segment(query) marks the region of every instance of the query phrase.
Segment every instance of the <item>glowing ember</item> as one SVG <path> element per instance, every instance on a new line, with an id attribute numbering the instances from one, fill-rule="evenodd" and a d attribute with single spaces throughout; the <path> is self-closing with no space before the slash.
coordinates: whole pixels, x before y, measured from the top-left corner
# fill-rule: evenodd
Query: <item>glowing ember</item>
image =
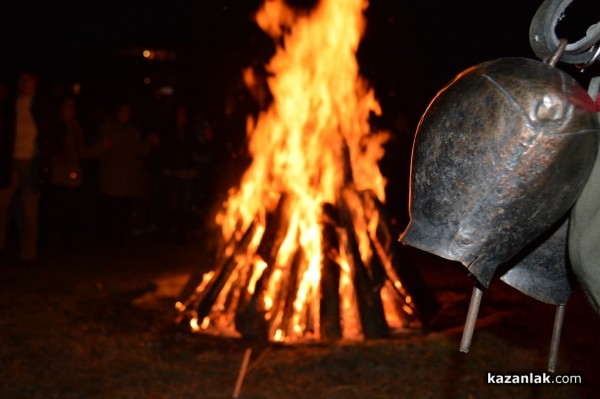
<path id="1" fill-rule="evenodd" d="M 380 106 L 365 81 L 358 76 L 358 65 L 355 56 L 365 24 L 363 14 L 367 4 L 365 0 L 324 0 L 309 14 L 295 13 L 280 0 L 266 1 L 256 16 L 256 23 L 281 44 L 266 68 L 272 75 L 267 82 L 274 101 L 256 120 L 248 119 L 249 148 L 253 161 L 237 189 L 231 190 L 223 211 L 217 217 L 227 244 L 224 259 L 214 273 L 204 279 L 194 294 L 177 308 L 187 313 L 193 330 L 233 335 L 266 335 L 270 340 L 287 342 L 321 337 L 354 339 L 387 334 L 388 327 L 400 327 L 415 322 L 415 307 L 395 272 L 392 256 L 386 253 L 395 237 L 382 240 L 380 206 L 384 199 L 384 179 L 378 168 L 387 134 L 370 132 L 369 113 L 380 114 Z M 248 85 L 256 84 L 250 69 L 243 76 Z"/>

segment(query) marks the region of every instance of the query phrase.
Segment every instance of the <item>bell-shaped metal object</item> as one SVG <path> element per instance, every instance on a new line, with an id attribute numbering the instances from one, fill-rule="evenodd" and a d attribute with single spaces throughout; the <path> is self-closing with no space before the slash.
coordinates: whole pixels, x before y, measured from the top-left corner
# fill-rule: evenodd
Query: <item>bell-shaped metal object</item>
<path id="1" fill-rule="evenodd" d="M 483 287 L 487 287 L 498 266 L 505 263 L 558 221 L 571 207 L 586 182 L 596 156 L 599 127 L 594 104 L 584 89 L 572 78 L 558 69 L 538 61 L 521 58 L 503 58 L 477 65 L 461 73 L 435 97 L 421 119 L 414 142 L 411 167 L 410 224 L 400 238 L 402 242 L 448 259 L 461 262 Z"/>
<path id="2" fill-rule="evenodd" d="M 567 236 L 569 224 L 569 219 L 565 218 L 555 225 L 508 262 L 500 267 L 504 270 L 508 270 L 500 278 L 507 284 L 531 297 L 546 303 L 557 305 L 555 325 L 553 331 L 550 356 L 548 369 L 553 372 L 556 364 L 565 305 L 572 289 L 572 278 L 567 266 Z M 469 351 L 482 295 L 482 289 L 476 284 L 471 299 L 461 342 L 460 350 L 465 353 Z"/>
<path id="3" fill-rule="evenodd" d="M 509 270 L 500 277 L 502 281 L 529 296 L 545 303 L 556 305 L 565 305 L 572 289 L 572 282 L 573 278 L 567 266 L 567 239 L 569 220 L 566 219 L 544 234 L 524 251 L 501 268 Z"/>
<path id="4" fill-rule="evenodd" d="M 573 278 L 568 266 L 567 256 L 567 241 L 569 226 L 569 218 L 564 218 L 530 245 L 507 264 L 503 265 L 504 269 L 508 268 L 507 272 L 500 277 L 501 280 L 529 296 L 546 303 L 557 305 L 548 362 L 548 371 L 555 372 L 558 356 L 558 352 L 566 303 L 571 291 Z"/>

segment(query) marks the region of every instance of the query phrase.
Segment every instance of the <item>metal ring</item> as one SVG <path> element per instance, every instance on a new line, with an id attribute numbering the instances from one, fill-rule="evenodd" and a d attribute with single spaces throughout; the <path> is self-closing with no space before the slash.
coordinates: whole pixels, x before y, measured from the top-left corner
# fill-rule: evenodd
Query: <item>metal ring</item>
<path id="1" fill-rule="evenodd" d="M 583 66 L 579 67 L 580 71 L 583 72 L 596 61 L 599 59 L 600 55 L 600 43 L 599 43 L 595 45 L 595 52 L 591 59 L 584 64 Z M 590 48 L 590 52 L 594 52 L 594 47 Z"/>

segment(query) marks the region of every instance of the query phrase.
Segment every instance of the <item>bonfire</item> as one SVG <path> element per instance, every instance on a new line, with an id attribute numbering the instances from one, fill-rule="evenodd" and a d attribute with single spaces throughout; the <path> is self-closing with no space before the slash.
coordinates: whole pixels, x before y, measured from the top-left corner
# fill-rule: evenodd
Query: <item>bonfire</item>
<path id="1" fill-rule="evenodd" d="M 196 279 L 192 278 L 176 306 L 180 313 L 180 320 L 187 320 L 193 331 L 235 336 L 261 336 L 273 341 L 291 342 L 321 339 L 355 339 L 384 337 L 395 331 L 417 326 L 434 311 L 433 301 L 418 275 L 403 262 L 395 230 L 385 212 L 385 180 L 378 167 L 389 133 L 371 130 L 369 119 L 372 114 L 381 115 L 381 109 L 373 91 L 359 74 L 356 52 L 365 26 L 363 11 L 368 6 L 365 0 L 323 0 L 311 11 L 296 11 L 280 0 L 265 2 L 255 17 L 256 23 L 280 45 L 266 67 L 270 77 L 266 80 L 274 101 L 254 119 L 249 116 L 247 124 L 248 145 L 252 160 L 238 187 L 231 189 L 222 211 L 215 217 L 221 228 L 224 245 L 222 257 L 214 270 Z M 244 73 L 248 85 L 255 82 L 249 70 Z"/>

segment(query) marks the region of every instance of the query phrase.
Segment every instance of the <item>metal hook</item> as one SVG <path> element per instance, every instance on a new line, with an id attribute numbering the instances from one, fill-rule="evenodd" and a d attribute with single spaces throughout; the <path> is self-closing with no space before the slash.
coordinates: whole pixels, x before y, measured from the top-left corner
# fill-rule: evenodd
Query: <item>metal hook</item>
<path id="1" fill-rule="evenodd" d="M 559 44 L 559 40 L 555 32 L 558 21 L 562 18 L 567 7 L 571 4 L 573 0 L 545 0 L 538 9 L 531 22 L 529 36 L 531 46 L 536 55 L 542 60 L 549 59 L 554 53 Z M 560 57 L 560 61 L 573 64 L 586 64 L 593 58 L 594 54 L 588 51 L 600 41 L 600 21 L 588 28 L 585 36 L 581 39 L 573 43 L 567 44 L 564 54 Z"/>
<path id="2" fill-rule="evenodd" d="M 588 51 L 593 54 L 590 60 L 583 65 L 582 66 L 578 65 L 575 65 L 579 68 L 580 72 L 583 72 L 596 61 L 599 59 L 600 55 L 600 44 L 597 44 Z"/>
<path id="3" fill-rule="evenodd" d="M 560 58 L 564 53 L 568 43 L 569 42 L 565 39 L 561 39 L 559 43 L 559 45 L 556 51 L 548 61 L 547 63 L 552 66 L 556 66 L 557 63 Z"/>

